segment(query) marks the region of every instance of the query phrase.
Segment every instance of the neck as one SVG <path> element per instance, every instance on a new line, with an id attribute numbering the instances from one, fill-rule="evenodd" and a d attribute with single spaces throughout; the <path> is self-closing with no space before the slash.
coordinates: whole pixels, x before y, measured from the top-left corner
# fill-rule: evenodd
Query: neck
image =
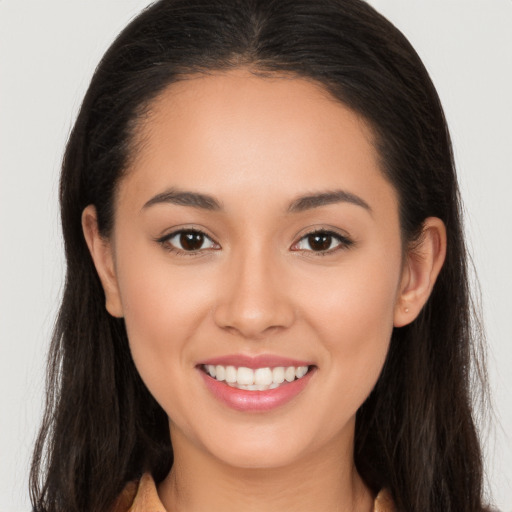
<path id="1" fill-rule="evenodd" d="M 165 480 L 159 485 L 159 496 L 168 512 L 197 512 L 207 510 L 218 510 L 224 512 L 252 512 L 264 510 L 268 512 L 282 512 L 283 510 L 327 512 L 369 512 L 373 510 L 373 496 L 358 474 L 353 463 L 352 444 L 340 452 L 340 446 L 329 446 L 320 453 L 316 453 L 287 466 L 271 468 L 241 468 L 227 465 L 182 439 L 175 439 L 181 435 L 176 432 L 173 441 L 175 459 L 173 468 Z"/>

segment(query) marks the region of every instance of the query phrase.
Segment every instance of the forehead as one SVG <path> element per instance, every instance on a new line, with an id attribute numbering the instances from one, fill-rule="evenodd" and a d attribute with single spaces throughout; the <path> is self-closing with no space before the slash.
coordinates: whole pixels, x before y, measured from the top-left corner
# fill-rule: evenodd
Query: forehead
<path id="1" fill-rule="evenodd" d="M 136 189 L 150 195 L 170 186 L 187 189 L 194 188 L 214 195 L 245 194 L 249 190 L 255 193 L 263 187 L 267 193 L 281 191 L 291 197 L 297 193 L 329 188 L 358 189 L 370 199 L 379 194 L 380 187 L 389 185 L 380 171 L 378 155 L 372 142 L 372 131 L 363 119 L 313 81 L 289 76 L 261 77 L 242 69 L 223 73 L 193 76 L 171 85 L 153 101 L 139 125 L 135 155 L 127 174 Z"/>

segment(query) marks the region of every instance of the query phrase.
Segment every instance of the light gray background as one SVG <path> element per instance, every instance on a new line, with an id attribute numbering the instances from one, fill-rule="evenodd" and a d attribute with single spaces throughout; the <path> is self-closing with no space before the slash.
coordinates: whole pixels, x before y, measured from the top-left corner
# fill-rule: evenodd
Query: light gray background
<path id="1" fill-rule="evenodd" d="M 62 247 L 57 212 L 57 180 L 63 147 L 94 67 L 113 38 L 149 0 L 0 0 L 0 447 L 0 512 L 30 511 L 27 488 L 29 457 L 42 410 L 44 359 L 62 285 L 63 270 Z M 494 396 L 496 417 L 492 428 L 483 428 L 489 484 L 495 503 L 505 512 L 512 512 L 512 295 L 512 206 L 512 0 L 374 0 L 370 1 L 405 33 L 422 57 L 440 93 L 452 133 L 467 216 L 467 231 L 481 285 L 489 345 L 489 374 Z"/>

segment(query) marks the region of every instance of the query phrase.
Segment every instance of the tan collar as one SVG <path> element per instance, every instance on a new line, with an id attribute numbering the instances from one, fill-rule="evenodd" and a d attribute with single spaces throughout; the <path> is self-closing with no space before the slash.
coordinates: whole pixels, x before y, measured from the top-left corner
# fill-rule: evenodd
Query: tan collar
<path id="1" fill-rule="evenodd" d="M 112 512 L 167 512 L 159 499 L 155 483 L 151 475 L 147 473 L 144 474 L 139 482 L 133 482 L 127 485 L 122 493 L 117 500 Z M 395 512 L 394 504 L 389 492 L 384 489 L 377 496 L 374 503 L 374 512 Z"/>

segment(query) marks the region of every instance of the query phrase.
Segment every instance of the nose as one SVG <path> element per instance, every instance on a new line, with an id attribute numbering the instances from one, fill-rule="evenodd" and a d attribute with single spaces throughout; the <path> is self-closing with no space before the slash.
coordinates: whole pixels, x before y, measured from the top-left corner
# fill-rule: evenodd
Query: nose
<path id="1" fill-rule="evenodd" d="M 286 279 L 282 267 L 260 248 L 253 251 L 247 251 L 244 256 L 230 258 L 225 276 L 221 283 L 217 303 L 214 312 L 214 322 L 223 329 L 247 339 L 261 339 L 275 331 L 287 329 L 292 325 L 295 319 L 294 306 L 287 293 L 289 288 L 286 284 Z"/>

